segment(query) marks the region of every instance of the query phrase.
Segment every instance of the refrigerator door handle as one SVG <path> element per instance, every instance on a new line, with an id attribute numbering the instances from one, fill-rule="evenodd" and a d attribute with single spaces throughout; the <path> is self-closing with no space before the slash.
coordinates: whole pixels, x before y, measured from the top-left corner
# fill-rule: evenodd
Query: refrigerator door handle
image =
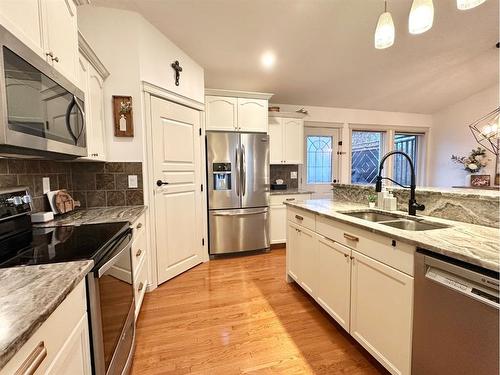
<path id="1" fill-rule="evenodd" d="M 235 154 L 236 174 L 235 183 L 236 181 L 236 194 L 239 198 L 240 194 L 240 186 L 241 182 L 240 173 L 240 162 L 239 149 L 237 146 Z"/>
<path id="2" fill-rule="evenodd" d="M 264 208 L 262 209 L 248 210 L 248 209 L 244 212 L 243 212 L 239 210 L 235 212 L 228 211 L 222 212 L 212 212 L 211 215 L 214 216 L 244 216 L 251 215 L 264 214 L 268 212 L 268 208 Z"/>
<path id="3" fill-rule="evenodd" d="M 242 173 L 242 196 L 245 196 L 246 192 L 246 152 L 245 147 L 242 143 L 241 147 L 241 151 Z"/>

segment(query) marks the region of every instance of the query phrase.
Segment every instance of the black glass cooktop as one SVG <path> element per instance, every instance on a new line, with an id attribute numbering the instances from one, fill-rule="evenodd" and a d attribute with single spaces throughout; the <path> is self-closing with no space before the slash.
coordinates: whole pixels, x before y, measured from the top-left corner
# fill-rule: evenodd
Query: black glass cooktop
<path id="1" fill-rule="evenodd" d="M 46 228 L 32 228 L 28 230 L 18 232 L 9 236 L 6 232 L 0 242 L 0 268 L 4 268 L 25 265 L 33 265 L 89 259 L 93 259 L 96 263 L 109 251 L 111 246 L 129 226 L 126 222 L 116 223 L 90 224 L 78 226 L 65 226 Z"/>

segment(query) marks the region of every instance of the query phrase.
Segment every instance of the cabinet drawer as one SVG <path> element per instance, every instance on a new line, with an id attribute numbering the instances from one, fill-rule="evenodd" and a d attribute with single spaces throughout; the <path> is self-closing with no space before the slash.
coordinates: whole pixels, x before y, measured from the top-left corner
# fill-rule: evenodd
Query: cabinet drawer
<path id="1" fill-rule="evenodd" d="M 315 214 L 303 210 L 287 207 L 287 219 L 292 222 L 314 231 L 316 229 L 315 218 Z"/>
<path id="2" fill-rule="evenodd" d="M 288 195 L 271 195 L 270 198 L 270 204 L 271 206 L 276 205 L 281 205 L 285 202 L 295 202 L 300 201 L 298 202 L 304 201 L 310 199 L 310 194 L 292 194 Z"/>
<path id="3" fill-rule="evenodd" d="M 148 276 L 147 267 L 147 259 L 145 258 L 140 264 L 137 272 L 134 276 L 135 307 L 135 316 L 137 320 L 137 316 L 138 317 L 144 296 L 146 290 L 147 284 L 147 274 Z"/>
<path id="4" fill-rule="evenodd" d="M 134 240 L 142 233 L 145 231 L 145 227 L 146 221 L 145 213 L 143 213 L 131 226 L 132 229 L 133 227 L 133 236 Z"/>
<path id="5" fill-rule="evenodd" d="M 135 238 L 133 241 L 131 248 L 132 266 L 134 278 L 138 271 L 138 267 L 146 256 L 146 236 L 144 232 L 140 232 L 138 235 L 134 236 Z"/>
<path id="6" fill-rule="evenodd" d="M 318 233 L 330 239 L 360 252 L 361 253 L 399 270 L 409 275 L 413 275 L 413 262 L 415 247 L 389 237 L 380 235 L 320 216 L 317 217 L 316 228 Z"/>
<path id="7" fill-rule="evenodd" d="M 80 321 L 86 314 L 86 303 L 85 280 L 82 280 L 38 329 L 5 366 L 0 372 L 0 375 L 10 375 L 15 373 L 25 361 L 29 357 L 33 354 L 46 352 L 45 358 L 41 359 L 40 364 L 34 374 L 44 374 L 63 347 L 66 341 Z M 39 355 L 40 358 L 44 355 Z"/>

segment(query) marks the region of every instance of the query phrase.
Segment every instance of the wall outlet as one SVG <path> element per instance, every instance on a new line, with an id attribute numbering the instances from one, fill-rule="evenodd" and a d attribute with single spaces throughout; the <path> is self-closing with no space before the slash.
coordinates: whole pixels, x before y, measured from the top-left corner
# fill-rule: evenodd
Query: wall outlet
<path id="1" fill-rule="evenodd" d="M 50 178 L 48 177 L 44 177 L 42 178 L 43 194 L 50 192 Z"/>
<path id="2" fill-rule="evenodd" d="M 138 188 L 138 176 L 136 175 L 128 175 L 128 188 Z"/>
<path id="3" fill-rule="evenodd" d="M 291 179 L 295 179 L 299 178 L 297 176 L 297 171 L 291 171 L 290 173 L 290 177 Z"/>

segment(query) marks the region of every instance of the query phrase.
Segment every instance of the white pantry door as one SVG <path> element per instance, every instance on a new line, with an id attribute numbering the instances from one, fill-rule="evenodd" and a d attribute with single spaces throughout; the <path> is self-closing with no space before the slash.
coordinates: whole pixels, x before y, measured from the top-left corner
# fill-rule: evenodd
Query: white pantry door
<path id="1" fill-rule="evenodd" d="M 158 284 L 162 283 L 202 262 L 202 218 L 200 137 L 198 133 L 200 126 L 200 112 L 156 97 L 151 98 L 154 174 L 155 194 L 154 196 Z M 168 183 L 157 187 L 157 181 Z"/>

